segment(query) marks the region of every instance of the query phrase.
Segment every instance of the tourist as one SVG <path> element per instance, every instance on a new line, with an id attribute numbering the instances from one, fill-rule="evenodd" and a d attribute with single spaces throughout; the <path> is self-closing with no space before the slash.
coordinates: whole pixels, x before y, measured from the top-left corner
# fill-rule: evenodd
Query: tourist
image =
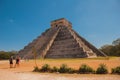
<path id="1" fill-rule="evenodd" d="M 17 67 L 15 66 L 19 67 L 20 63 L 20 57 L 18 55 L 16 58 L 16 62 L 14 67 Z"/>
<path id="2" fill-rule="evenodd" d="M 13 56 L 11 56 L 9 60 L 10 66 L 11 69 L 13 66 Z"/>

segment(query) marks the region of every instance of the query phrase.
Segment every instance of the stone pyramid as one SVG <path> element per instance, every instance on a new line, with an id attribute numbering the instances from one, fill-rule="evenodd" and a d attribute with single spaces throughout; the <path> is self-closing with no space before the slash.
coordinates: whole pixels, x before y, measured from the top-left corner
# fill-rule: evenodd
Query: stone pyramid
<path id="1" fill-rule="evenodd" d="M 34 58 L 33 49 L 34 46 L 34 50 L 35 48 L 37 58 L 42 58 L 40 57 L 45 58 L 79 58 L 92 57 L 103 56 L 107 56 L 102 52 L 100 51 L 91 44 L 78 34 L 72 29 L 72 24 L 70 22 L 63 18 L 57 20 L 55 20 L 51 22 L 51 28 L 47 29 L 41 36 L 38 36 L 38 38 L 34 40 L 26 46 L 25 45 L 24 49 L 20 50 L 18 54 L 20 56 L 23 58 Z"/>

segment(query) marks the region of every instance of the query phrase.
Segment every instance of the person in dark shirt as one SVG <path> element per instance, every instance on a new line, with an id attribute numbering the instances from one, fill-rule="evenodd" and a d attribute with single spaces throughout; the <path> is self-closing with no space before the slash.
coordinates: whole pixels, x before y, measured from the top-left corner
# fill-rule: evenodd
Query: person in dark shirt
<path id="1" fill-rule="evenodd" d="M 17 67 L 15 66 L 19 67 L 20 63 L 20 57 L 18 55 L 16 58 L 16 63 L 14 67 Z"/>
<path id="2" fill-rule="evenodd" d="M 11 69 L 13 66 L 13 56 L 11 56 L 9 60 L 10 66 Z"/>

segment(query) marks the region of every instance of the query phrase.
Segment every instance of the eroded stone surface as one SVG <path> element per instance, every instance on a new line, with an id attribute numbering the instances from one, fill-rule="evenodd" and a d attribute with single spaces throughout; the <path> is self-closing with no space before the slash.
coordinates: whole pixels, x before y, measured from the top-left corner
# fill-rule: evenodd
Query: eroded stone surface
<path id="1" fill-rule="evenodd" d="M 34 47 L 37 58 L 43 57 L 44 58 L 78 58 L 89 57 L 106 56 L 105 54 L 101 52 L 91 44 L 75 32 L 72 28 L 72 24 L 68 21 L 66 19 L 62 18 L 63 19 L 59 19 L 51 22 L 51 28 L 48 29 L 40 36 L 32 42 L 26 46 L 24 47 L 25 48 L 19 51 L 19 55 L 23 58 L 34 58 L 33 47 Z"/>

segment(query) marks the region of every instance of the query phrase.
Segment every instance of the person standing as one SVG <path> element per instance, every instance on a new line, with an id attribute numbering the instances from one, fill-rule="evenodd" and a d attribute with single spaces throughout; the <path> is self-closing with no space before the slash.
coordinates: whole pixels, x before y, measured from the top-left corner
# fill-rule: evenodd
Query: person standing
<path id="1" fill-rule="evenodd" d="M 10 66 L 11 69 L 13 66 L 13 56 L 11 56 L 9 60 Z"/>
<path id="2" fill-rule="evenodd" d="M 17 67 L 15 66 L 19 67 L 20 63 L 20 57 L 18 55 L 16 58 L 16 63 L 14 67 Z"/>

